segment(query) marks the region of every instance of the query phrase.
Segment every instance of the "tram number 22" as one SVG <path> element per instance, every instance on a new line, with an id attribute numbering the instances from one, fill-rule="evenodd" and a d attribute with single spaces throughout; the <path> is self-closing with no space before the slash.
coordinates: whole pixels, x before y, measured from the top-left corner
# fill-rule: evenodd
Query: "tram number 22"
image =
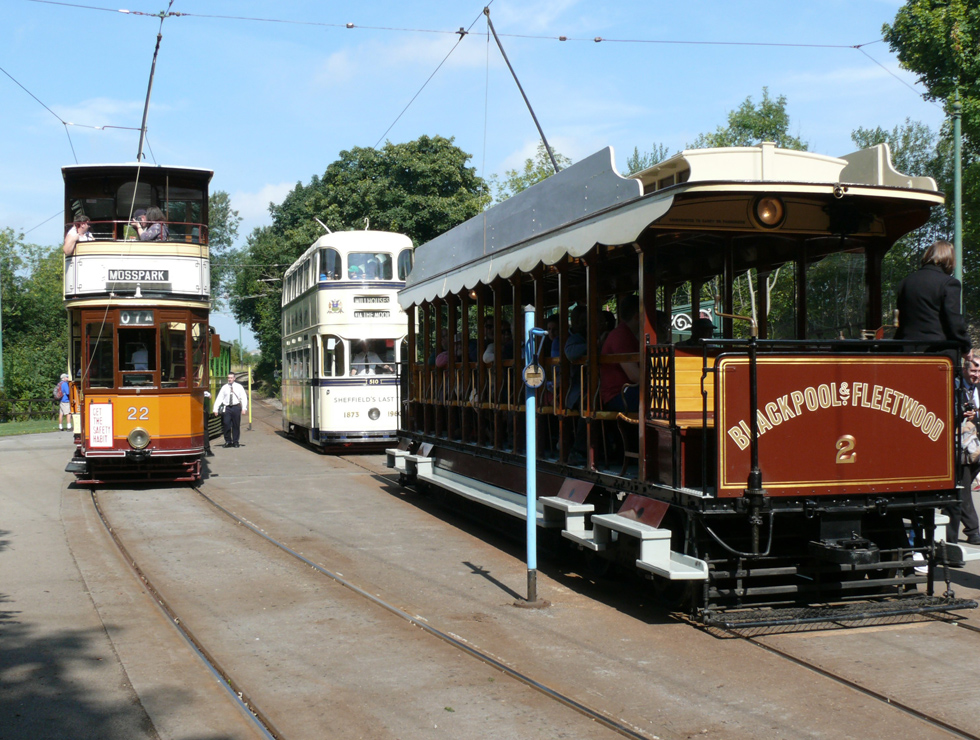
<path id="1" fill-rule="evenodd" d="M 129 407 L 127 419 L 130 420 L 148 420 L 149 411 L 147 407 Z"/>
<path id="2" fill-rule="evenodd" d="M 856 440 L 852 435 L 843 435 L 837 440 L 836 445 L 837 454 L 835 463 L 840 464 L 854 463 L 856 460 L 856 454 L 855 450 Z"/>

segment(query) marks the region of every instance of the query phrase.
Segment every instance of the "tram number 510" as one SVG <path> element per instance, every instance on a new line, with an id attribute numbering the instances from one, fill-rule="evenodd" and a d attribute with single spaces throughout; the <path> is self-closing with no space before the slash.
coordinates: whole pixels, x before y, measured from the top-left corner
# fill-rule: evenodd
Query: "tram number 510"
<path id="1" fill-rule="evenodd" d="M 836 459 L 837 464 L 855 463 L 856 459 L 856 453 L 854 450 L 856 443 L 855 438 L 851 435 L 843 435 L 837 440 L 836 445 L 837 452 Z"/>
<path id="2" fill-rule="evenodd" d="M 148 420 L 148 407 L 129 407 L 127 419 L 130 420 Z"/>

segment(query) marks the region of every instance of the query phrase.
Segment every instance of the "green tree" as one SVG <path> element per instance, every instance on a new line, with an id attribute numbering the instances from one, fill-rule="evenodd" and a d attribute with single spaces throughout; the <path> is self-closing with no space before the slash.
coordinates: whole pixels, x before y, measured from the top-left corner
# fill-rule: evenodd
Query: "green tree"
<path id="1" fill-rule="evenodd" d="M 909 0 L 898 11 L 892 24 L 883 26 L 882 32 L 892 51 L 896 53 L 902 66 L 918 75 L 919 81 L 927 88 L 926 99 L 941 101 L 948 106 L 958 89 L 963 105 L 963 133 L 975 151 L 980 145 L 980 5 L 974 0 Z"/>
<path id="2" fill-rule="evenodd" d="M 66 369 L 68 338 L 67 316 L 63 306 L 62 265 L 63 256 L 59 247 L 45 247 L 24 242 L 22 236 L 9 229 L 0 230 L 0 290 L 2 297 L 4 388 L 7 398 L 49 398 L 50 387 Z"/>
<path id="3" fill-rule="evenodd" d="M 543 142 L 539 142 L 535 157 L 526 159 L 522 167 L 505 171 L 504 177 L 502 181 L 495 175 L 490 178 L 491 187 L 494 192 L 493 203 L 499 203 L 556 173 L 554 167 Z M 565 168 L 573 161 L 553 148 L 551 149 L 560 168 Z"/>
<path id="4" fill-rule="evenodd" d="M 790 149 L 805 150 L 809 147 L 807 143 L 789 133 L 790 119 L 787 110 L 787 98 L 781 95 L 774 100 L 769 96 L 768 87 L 764 87 L 762 101 L 755 106 L 750 95 L 738 109 L 728 112 L 728 126 L 719 126 L 714 133 L 700 134 L 689 148 L 727 147 L 750 146 L 763 142 L 774 142 L 778 147 Z"/>
<path id="5" fill-rule="evenodd" d="M 668 159 L 670 155 L 668 147 L 662 144 L 654 143 L 650 151 L 642 153 L 635 146 L 633 153 L 627 160 L 626 164 L 628 173 L 633 174 L 653 166 Z"/>
<path id="6" fill-rule="evenodd" d="M 242 220 L 238 211 L 232 208 L 230 197 L 227 192 L 219 190 L 209 195 L 209 216 L 208 220 L 209 248 L 211 263 L 211 285 L 212 307 L 216 309 L 221 305 L 221 297 L 227 289 L 229 264 L 236 258 L 232 248 L 238 235 L 238 228 Z"/>
<path id="7" fill-rule="evenodd" d="M 913 72 L 927 89 L 926 98 L 943 102 L 948 112 L 958 90 L 962 106 L 962 153 L 964 310 L 968 318 L 980 316 L 980 282 L 973 277 L 980 273 L 980 147 L 980 4 L 975 0 L 908 0 L 898 11 L 892 24 L 883 26 L 883 35 L 903 66 Z M 952 194 L 952 155 L 953 149 L 951 126 L 947 123 L 940 134 L 939 155 L 943 163 L 940 186 L 947 194 Z M 952 236 L 951 228 L 945 235 Z"/>
<path id="8" fill-rule="evenodd" d="M 248 324 L 257 338 L 262 356 L 255 372 L 269 380 L 281 354 L 280 283 L 284 270 L 324 233 L 317 219 L 333 230 L 369 228 L 404 233 L 418 246 L 479 213 L 487 190 L 485 183 L 467 163 L 471 157 L 447 138 L 423 136 L 413 141 L 399 144 L 386 143 L 382 148 L 356 148 L 341 152 L 339 159 L 329 165 L 322 177 L 314 176 L 306 186 L 299 182 L 280 204 L 271 206 L 272 225 L 254 230 L 235 259 L 240 265 L 230 286 L 232 311 L 239 320 Z"/>

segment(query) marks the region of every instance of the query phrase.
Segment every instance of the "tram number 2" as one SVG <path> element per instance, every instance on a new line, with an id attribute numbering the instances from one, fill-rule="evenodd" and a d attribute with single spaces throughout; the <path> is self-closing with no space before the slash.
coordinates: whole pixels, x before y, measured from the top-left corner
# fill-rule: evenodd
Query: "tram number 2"
<path id="1" fill-rule="evenodd" d="M 149 411 L 147 407 L 129 407 L 127 419 L 130 420 L 148 420 Z"/>
<path id="2" fill-rule="evenodd" d="M 836 459 L 836 464 L 843 464 L 854 463 L 856 460 L 856 454 L 855 450 L 856 440 L 852 435 L 843 435 L 837 440 L 836 445 L 837 454 Z"/>

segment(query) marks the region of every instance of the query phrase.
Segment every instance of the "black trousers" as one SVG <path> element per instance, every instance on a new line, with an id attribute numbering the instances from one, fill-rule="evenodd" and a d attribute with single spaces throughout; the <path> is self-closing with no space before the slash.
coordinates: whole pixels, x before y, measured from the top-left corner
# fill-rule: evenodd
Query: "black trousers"
<path id="1" fill-rule="evenodd" d="M 960 524 L 963 523 L 964 537 L 968 539 L 980 536 L 980 521 L 973 501 L 972 488 L 972 483 L 978 472 L 980 466 L 972 465 L 965 465 L 961 483 L 963 487 L 959 504 L 944 509 L 950 520 L 947 526 L 947 532 L 946 541 L 952 543 L 958 542 Z"/>
<path id="2" fill-rule="evenodd" d="M 222 419 L 224 439 L 226 443 L 238 444 L 240 435 L 240 425 L 242 409 L 240 404 L 232 406 L 226 406 L 222 412 Z"/>

